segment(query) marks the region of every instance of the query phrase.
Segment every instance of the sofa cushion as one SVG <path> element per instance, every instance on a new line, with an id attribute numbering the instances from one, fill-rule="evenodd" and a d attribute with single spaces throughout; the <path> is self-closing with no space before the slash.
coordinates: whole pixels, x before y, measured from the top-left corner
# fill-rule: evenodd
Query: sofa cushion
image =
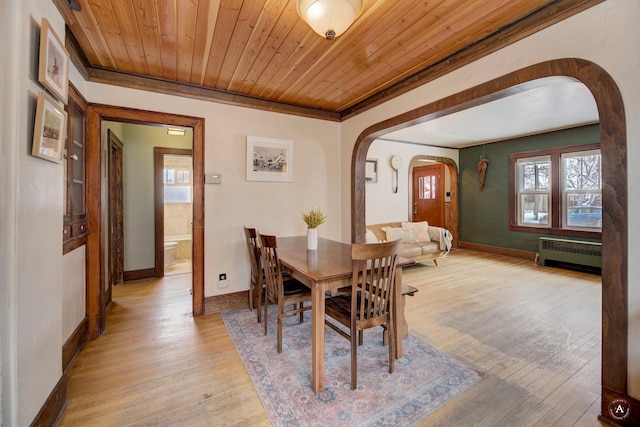
<path id="1" fill-rule="evenodd" d="M 408 242 L 429 242 L 431 241 L 428 228 L 428 221 L 422 221 L 420 222 L 401 222 L 402 228 L 406 230 L 408 238 Z"/>
<path id="2" fill-rule="evenodd" d="M 420 248 L 421 250 L 421 255 L 437 253 L 441 252 L 439 243 L 437 242 L 430 241 L 428 242 L 417 242 L 413 244 L 415 246 Z"/>
<path id="3" fill-rule="evenodd" d="M 401 243 L 399 251 L 399 255 L 402 257 L 412 259 L 421 255 L 422 253 L 422 248 L 415 244 L 407 243 Z"/>
<path id="4" fill-rule="evenodd" d="M 401 243 L 407 243 L 407 235 L 406 230 L 402 228 L 390 227 L 383 227 L 382 230 L 385 233 L 387 241 L 392 241 L 400 239 Z"/>

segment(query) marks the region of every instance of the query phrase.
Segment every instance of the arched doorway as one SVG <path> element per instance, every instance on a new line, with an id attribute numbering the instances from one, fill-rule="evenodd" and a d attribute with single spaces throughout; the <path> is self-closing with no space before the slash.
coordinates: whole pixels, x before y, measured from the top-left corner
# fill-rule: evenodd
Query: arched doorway
<path id="1" fill-rule="evenodd" d="M 602 373 L 601 414 L 606 418 L 609 403 L 617 397 L 627 397 L 628 337 L 628 309 L 627 294 L 628 286 L 627 175 L 626 149 L 627 143 L 624 107 L 619 89 L 612 77 L 596 64 L 580 59 L 559 59 L 538 64 L 522 69 L 371 126 L 360 134 L 355 144 L 352 159 L 351 218 L 352 242 L 364 242 L 365 228 L 365 163 L 367 151 L 373 140 L 387 133 L 421 121 L 431 120 L 459 109 L 481 104 L 497 97 L 505 96 L 515 88 L 533 84 L 535 80 L 547 77 L 562 76 L 580 81 L 590 90 L 596 102 L 600 115 L 600 139 L 603 167 L 603 202 L 602 249 L 603 254 L 602 281 Z"/>

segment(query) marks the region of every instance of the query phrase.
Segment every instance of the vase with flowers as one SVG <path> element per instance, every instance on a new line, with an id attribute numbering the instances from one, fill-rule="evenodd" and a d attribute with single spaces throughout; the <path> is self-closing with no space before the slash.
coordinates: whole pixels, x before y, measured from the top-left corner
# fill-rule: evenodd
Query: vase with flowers
<path id="1" fill-rule="evenodd" d="M 324 223 L 326 219 L 326 216 L 320 208 L 312 209 L 306 212 L 302 212 L 302 220 L 306 223 L 307 227 L 307 250 L 316 250 L 317 248 L 318 240 L 317 227 Z"/>

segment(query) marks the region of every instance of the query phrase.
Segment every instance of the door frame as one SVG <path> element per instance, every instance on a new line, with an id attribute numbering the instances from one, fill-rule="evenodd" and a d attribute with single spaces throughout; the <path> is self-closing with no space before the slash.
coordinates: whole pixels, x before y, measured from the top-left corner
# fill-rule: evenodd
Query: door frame
<path id="1" fill-rule="evenodd" d="M 598 107 L 600 122 L 600 139 L 603 167 L 603 181 L 607 184 L 603 187 L 602 268 L 602 358 L 601 417 L 609 420 L 608 405 L 618 397 L 634 403 L 628 392 L 628 234 L 627 201 L 628 189 L 626 120 L 622 96 L 614 79 L 598 65 L 587 60 L 574 58 L 563 58 L 536 64 L 510 73 L 370 126 L 360 133 L 354 145 L 351 166 L 351 236 L 353 242 L 364 242 L 366 225 L 365 210 L 365 162 L 368 149 L 373 141 L 388 133 L 509 95 L 522 88 L 535 87 L 538 79 L 549 77 L 581 82 L 590 90 Z"/>
<path id="2" fill-rule="evenodd" d="M 123 143 L 109 128 L 107 131 L 107 141 L 109 157 L 108 164 L 109 171 L 108 176 L 108 227 L 107 231 L 108 235 L 109 266 L 108 273 L 108 279 L 109 285 L 105 295 L 105 307 L 112 301 L 112 288 L 116 283 L 114 280 L 114 271 L 118 269 L 123 272 L 124 270 L 124 258 L 120 259 L 114 256 L 114 246 L 119 245 L 124 246 L 124 231 L 122 226 L 123 206 L 124 199 L 123 194 Z M 120 161 L 117 165 L 114 159 L 114 151 L 120 151 Z M 120 216 L 121 221 L 115 221 L 115 217 Z M 114 180 L 117 175 L 121 177 L 118 181 Z M 120 173 L 115 173 L 118 167 Z M 115 199 L 117 194 L 118 200 Z"/>
<path id="3" fill-rule="evenodd" d="M 154 248 L 155 256 L 155 277 L 158 278 L 164 277 L 164 182 L 163 175 L 164 159 L 164 155 L 178 155 L 191 157 L 193 162 L 193 149 L 184 149 L 164 147 L 154 147 L 154 218 L 155 240 Z"/>
<path id="4" fill-rule="evenodd" d="M 105 306 L 104 302 L 105 276 L 105 237 L 102 225 L 107 220 L 103 208 L 107 191 L 107 184 L 103 173 L 105 162 L 102 137 L 102 121 L 111 121 L 161 126 L 171 126 L 189 128 L 193 129 L 193 227 L 192 292 L 192 312 L 194 316 L 204 315 L 204 153 L 204 118 L 186 116 L 105 105 L 89 104 L 87 112 L 88 118 L 87 177 L 87 193 L 93 195 L 87 202 L 88 227 L 91 232 L 88 237 L 86 253 L 87 297 L 87 309 L 89 337 L 94 338 L 102 334 L 105 327 Z"/>

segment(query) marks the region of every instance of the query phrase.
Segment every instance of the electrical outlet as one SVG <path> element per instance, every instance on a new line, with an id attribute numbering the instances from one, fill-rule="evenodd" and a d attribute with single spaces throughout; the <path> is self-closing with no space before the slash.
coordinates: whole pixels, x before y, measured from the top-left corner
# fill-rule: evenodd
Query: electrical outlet
<path id="1" fill-rule="evenodd" d="M 227 276 L 226 273 L 223 273 L 219 274 L 219 280 L 217 284 L 217 287 L 221 289 L 226 288 L 230 285 L 229 284 L 227 280 Z"/>

